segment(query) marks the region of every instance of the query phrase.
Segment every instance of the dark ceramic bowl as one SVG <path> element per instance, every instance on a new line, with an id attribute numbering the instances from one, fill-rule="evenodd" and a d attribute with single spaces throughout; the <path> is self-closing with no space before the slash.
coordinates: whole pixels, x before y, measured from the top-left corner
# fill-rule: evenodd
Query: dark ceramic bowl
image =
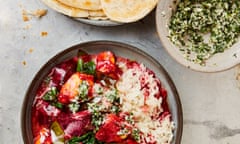
<path id="1" fill-rule="evenodd" d="M 21 120 L 22 136 L 25 144 L 33 144 L 33 136 L 31 126 L 31 110 L 33 102 L 37 89 L 40 85 L 42 81 L 53 67 L 58 64 L 77 55 L 79 51 L 83 50 L 84 51 L 91 54 L 98 53 L 104 51 L 109 50 L 113 52 L 118 56 L 119 56 L 135 60 L 144 64 L 149 68 L 154 71 L 157 76 L 161 81 L 163 86 L 168 92 L 168 102 L 170 110 L 172 114 L 172 118 L 175 124 L 174 138 L 173 139 L 172 144 L 180 144 L 181 140 L 183 124 L 183 120 L 182 109 L 180 99 L 178 93 L 174 84 L 169 76 L 159 62 L 154 59 L 149 55 L 141 50 L 135 47 L 125 44 L 116 42 L 104 41 L 97 41 L 93 42 L 88 42 L 77 45 L 69 48 L 61 52 L 49 60 L 38 72 L 32 81 L 28 89 L 23 103 L 21 116 Z"/>

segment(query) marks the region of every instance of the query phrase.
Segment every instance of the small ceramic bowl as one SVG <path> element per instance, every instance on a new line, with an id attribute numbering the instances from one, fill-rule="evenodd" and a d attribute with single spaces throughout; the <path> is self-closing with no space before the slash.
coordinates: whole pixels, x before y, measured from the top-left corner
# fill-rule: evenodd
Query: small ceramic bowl
<path id="1" fill-rule="evenodd" d="M 163 87 L 167 90 L 168 94 L 167 100 L 168 102 L 169 108 L 172 114 L 172 119 L 175 125 L 174 135 L 173 139 L 172 144 L 180 144 L 181 140 L 183 124 L 183 120 L 182 109 L 180 99 L 176 88 L 173 82 L 166 71 L 164 69 L 159 62 L 154 59 L 149 55 L 141 50 L 135 47 L 125 44 L 116 42 L 104 41 L 97 41 L 93 42 L 89 42 L 80 44 L 69 48 L 61 52 L 49 60 L 38 72 L 35 76 L 30 85 L 28 89 L 22 106 L 21 121 L 22 134 L 23 138 L 25 144 L 33 144 L 33 136 L 31 127 L 31 114 L 33 102 L 38 88 L 42 81 L 53 67 L 58 64 L 66 60 L 78 55 L 79 51 L 84 51 L 90 54 L 95 54 L 104 51 L 110 50 L 118 56 L 120 56 L 138 61 L 144 64 L 149 68 L 154 71 L 156 75 L 160 80 Z"/>
<path id="2" fill-rule="evenodd" d="M 163 46 L 167 51 L 176 61 L 185 66 L 193 70 L 204 72 L 216 72 L 226 70 L 240 63 L 240 41 L 239 41 L 230 48 L 221 53 L 216 54 L 206 61 L 206 65 L 205 66 L 192 62 L 189 61 L 184 58 L 178 47 L 171 42 L 168 37 L 169 35 L 168 23 L 169 23 L 173 11 L 176 7 L 176 0 L 160 0 L 157 7 L 156 14 L 156 21 L 157 31 L 158 33 Z"/>

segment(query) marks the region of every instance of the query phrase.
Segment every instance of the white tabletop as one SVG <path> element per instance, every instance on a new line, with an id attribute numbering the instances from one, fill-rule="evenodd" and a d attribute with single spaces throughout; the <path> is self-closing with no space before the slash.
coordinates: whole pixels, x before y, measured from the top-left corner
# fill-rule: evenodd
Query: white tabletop
<path id="1" fill-rule="evenodd" d="M 0 69 L 0 144 L 22 144 L 20 121 L 20 116 L 22 104 L 26 90 L 35 74 L 46 61 L 59 52 L 70 46 L 83 42 L 95 40 L 112 40 L 122 42 L 136 46 L 150 54 L 160 62 L 167 71 L 173 80 L 179 93 L 183 107 L 184 125 L 182 144 L 239 144 L 240 138 L 240 87 L 236 79 L 237 67 L 218 73 L 201 73 L 190 70 L 176 63 L 167 53 L 163 48 L 156 33 L 155 20 L 155 14 L 154 12 L 140 22 L 114 27 L 100 27 L 92 26 L 80 23 L 51 10 L 48 11 L 47 15 L 40 19 L 33 17 L 25 23 L 22 19 L 22 9 L 33 11 L 48 8 L 37 0 L 0 0 L 0 56 L 1 60 Z M 41 35 L 42 32 L 48 32 L 46 36 Z"/>

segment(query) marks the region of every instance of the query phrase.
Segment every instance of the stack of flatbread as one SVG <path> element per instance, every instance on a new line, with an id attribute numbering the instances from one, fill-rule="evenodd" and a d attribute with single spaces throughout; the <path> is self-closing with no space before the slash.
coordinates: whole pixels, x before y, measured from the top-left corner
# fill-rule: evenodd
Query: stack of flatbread
<path id="1" fill-rule="evenodd" d="M 99 20 L 104 20 L 109 19 L 107 20 L 123 23 L 128 23 L 137 21 L 143 18 L 144 17 L 154 9 L 157 4 L 158 0 L 42 0 L 46 5 L 55 10 L 63 14 L 71 17 L 80 18 L 85 18 Z"/>

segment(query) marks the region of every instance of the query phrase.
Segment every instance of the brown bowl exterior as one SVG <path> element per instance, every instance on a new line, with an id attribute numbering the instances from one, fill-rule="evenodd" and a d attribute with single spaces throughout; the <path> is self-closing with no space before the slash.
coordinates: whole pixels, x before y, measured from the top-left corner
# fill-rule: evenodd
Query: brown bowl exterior
<path id="1" fill-rule="evenodd" d="M 183 125 L 183 119 L 182 108 L 179 96 L 176 88 L 173 82 L 166 71 L 164 69 L 159 62 L 158 62 L 148 54 L 137 48 L 129 45 L 117 42 L 107 41 L 96 41 L 92 42 L 88 42 L 76 45 L 65 50 L 61 52 L 49 60 L 38 72 L 35 76 L 30 85 L 26 93 L 24 101 L 22 106 L 21 121 L 22 136 L 25 144 L 33 144 L 33 136 L 31 127 L 31 114 L 32 106 L 37 89 L 40 85 L 44 77 L 46 77 L 50 70 L 56 65 L 60 63 L 77 55 L 79 51 L 84 51 L 91 54 L 95 54 L 104 51 L 109 50 L 113 52 L 118 56 L 124 57 L 133 60 L 135 60 L 144 64 L 149 68 L 153 70 L 162 83 L 163 87 L 168 91 L 168 102 L 170 110 L 172 114 L 172 118 L 175 124 L 174 138 L 173 139 L 172 144 L 180 144 L 181 140 Z"/>

